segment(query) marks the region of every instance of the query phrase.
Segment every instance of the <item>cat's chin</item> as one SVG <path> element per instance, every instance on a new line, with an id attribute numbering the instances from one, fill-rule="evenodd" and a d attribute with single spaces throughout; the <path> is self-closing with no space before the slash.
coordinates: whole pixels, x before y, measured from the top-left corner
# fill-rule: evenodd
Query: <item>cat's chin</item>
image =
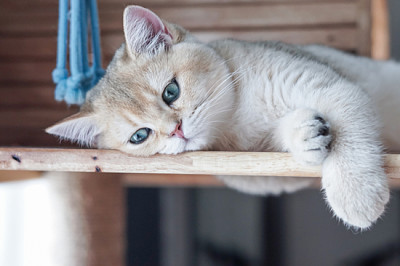
<path id="1" fill-rule="evenodd" d="M 161 154 L 177 154 L 185 152 L 202 150 L 206 148 L 208 144 L 207 140 L 200 138 L 193 138 L 189 139 L 177 139 L 172 143 L 166 146 L 162 150 L 157 153 Z"/>
<path id="2" fill-rule="evenodd" d="M 203 148 L 207 147 L 207 143 L 206 141 L 201 139 L 198 139 L 194 138 L 196 139 L 191 139 L 187 140 L 185 148 L 185 151 L 195 151 L 205 149 Z"/>

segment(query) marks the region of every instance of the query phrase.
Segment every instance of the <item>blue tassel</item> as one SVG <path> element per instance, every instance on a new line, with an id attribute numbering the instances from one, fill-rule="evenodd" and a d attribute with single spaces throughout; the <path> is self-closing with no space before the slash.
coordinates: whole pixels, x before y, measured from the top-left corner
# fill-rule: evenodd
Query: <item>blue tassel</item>
<path id="1" fill-rule="evenodd" d="M 84 103 L 86 94 L 104 75 L 104 71 L 101 65 L 100 33 L 96 0 L 59 0 L 58 46 L 57 49 L 57 65 L 52 73 L 53 81 L 56 83 L 55 96 L 56 101 L 64 101 L 70 104 L 76 104 L 80 105 Z M 92 66 L 89 66 L 88 59 L 88 23 L 91 27 L 91 38 L 93 57 L 93 61 Z M 68 35 L 68 21 L 70 22 L 69 41 L 69 58 L 70 76 L 66 67 L 67 63 Z"/>

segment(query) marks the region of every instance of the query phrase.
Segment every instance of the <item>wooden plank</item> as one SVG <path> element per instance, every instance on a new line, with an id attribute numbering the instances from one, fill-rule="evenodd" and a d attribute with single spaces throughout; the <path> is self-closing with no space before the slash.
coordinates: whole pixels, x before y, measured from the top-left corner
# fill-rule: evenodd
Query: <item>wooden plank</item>
<path id="1" fill-rule="evenodd" d="M 307 3 L 312 2 L 316 3 L 331 2 L 353 2 L 357 0 L 138 0 L 134 1 L 128 0 L 98 0 L 98 5 L 100 9 L 104 7 L 115 6 L 125 6 L 134 4 L 149 7 L 159 6 L 184 5 L 232 5 L 253 3 L 262 4 L 268 3 L 269 4 L 276 4 L 299 3 Z M 11 10 L 18 10 L 22 8 L 28 8 L 31 10 L 46 8 L 56 8 L 58 5 L 58 1 L 50 0 L 21 0 L 17 1 L 13 0 L 2 0 L 0 3 L 0 7 L 4 14 Z"/>
<path id="2" fill-rule="evenodd" d="M 55 68 L 56 55 L 56 48 L 55 37 L 37 37 L 17 38 L 13 37 L 9 38 L 5 37 L 0 40 L 0 78 L 0 82 L 5 83 L 44 82 L 52 85 L 51 72 Z M 281 30 L 264 30 L 210 31 L 197 31 L 193 32 L 199 39 L 206 42 L 218 39 L 227 38 L 233 38 L 250 41 L 259 40 L 281 40 L 289 43 L 306 44 L 315 43 L 327 45 L 348 51 L 352 51 L 356 50 L 358 44 L 357 35 L 357 29 L 350 27 L 341 27 L 337 28 L 300 29 L 294 30 L 287 29 Z M 105 65 L 109 62 L 115 51 L 123 42 L 122 31 L 116 34 L 104 34 L 102 37 L 102 45 Z"/>
<path id="3" fill-rule="evenodd" d="M 329 2 L 319 3 L 309 2 L 301 4 L 295 3 L 289 3 L 284 5 L 268 4 L 249 4 L 237 6 L 228 5 L 218 6 L 209 6 L 193 7 L 189 6 L 165 7 L 157 7 L 153 8 L 154 12 L 164 19 L 178 24 L 189 29 L 214 29 L 250 27 L 262 27 L 266 28 L 277 27 L 293 27 L 355 24 L 358 10 L 356 2 Z M 7 16 L 0 17 L 0 34 L 5 35 L 15 36 L 19 34 L 55 34 L 57 26 L 57 11 L 49 9 L 42 9 L 35 12 L 31 12 L 23 8 L 20 12 L 16 12 Z M 99 9 L 100 23 L 102 31 L 120 31 L 122 27 L 122 17 L 123 5 L 112 8 Z"/>
<path id="4" fill-rule="evenodd" d="M 32 61 L 15 62 L 11 61 L 3 61 L 3 59 L 0 63 L 0 84 L 14 83 L 31 82 L 37 82 L 43 84 L 43 82 L 48 84 L 52 84 L 52 78 L 51 74 L 55 66 L 55 60 L 44 61 L 40 60 Z"/>
<path id="5" fill-rule="evenodd" d="M 46 133 L 44 130 L 45 127 L 27 127 L 20 126 L 15 128 L 8 127 L 4 128 L 0 128 L 0 146 L 9 146 L 32 147 L 72 147 L 76 148 L 77 146 L 68 142 L 61 142 L 56 138 Z M 48 124 L 51 125 L 52 123 Z"/>
<path id="6" fill-rule="evenodd" d="M 253 30 L 219 31 L 196 31 L 192 33 L 202 40 L 206 42 L 219 39 L 228 38 L 232 38 L 249 41 L 270 40 L 277 40 L 294 44 L 321 44 L 349 51 L 356 49 L 357 45 L 356 35 L 357 29 L 353 27 L 339 27 L 337 28 L 327 28 L 305 29 L 297 29 L 267 30 Z"/>
<path id="7" fill-rule="evenodd" d="M 0 148 L 0 169 L 5 170 L 61 171 L 82 172 L 101 172 L 138 173 L 158 173 L 181 174 L 224 174 L 243 175 L 247 174 L 260 175 L 291 175 L 319 176 L 320 167 L 307 167 L 301 166 L 295 163 L 289 154 L 283 153 L 249 153 L 211 152 L 199 152 L 185 153 L 174 156 L 162 155 L 158 155 L 150 157 L 137 157 L 125 154 L 121 152 L 113 150 L 67 149 L 16 148 Z"/>
<path id="8" fill-rule="evenodd" d="M 67 109 L 67 105 L 63 102 L 57 102 L 54 98 L 54 93 L 55 85 L 36 85 L 26 84 L 22 86 L 0 86 L 0 111 L 8 110 L 12 110 L 18 112 L 22 111 L 25 109 L 32 110 L 32 108 L 38 109 L 47 109 L 50 111 L 57 109 L 59 110 L 63 110 Z"/>
<path id="9" fill-rule="evenodd" d="M 303 44 L 318 43 L 346 50 L 355 50 L 358 43 L 357 38 L 357 29 L 354 27 L 330 27 L 326 28 L 296 29 L 268 30 L 262 30 L 248 29 L 244 30 L 196 31 L 192 33 L 205 43 L 212 40 L 227 38 L 232 38 L 250 41 L 261 40 L 278 40 L 292 43 Z M 40 37 L 31 37 L 5 37 L 0 39 L 0 59 L 11 60 L 17 60 L 21 62 L 41 60 L 51 60 L 55 63 L 56 51 L 56 36 Z M 111 33 L 104 33 L 101 38 L 102 50 L 106 58 L 111 57 L 115 51 L 124 42 L 122 28 L 119 32 Z"/>
<path id="10" fill-rule="evenodd" d="M 23 97 L 28 104 L 24 105 L 24 101 L 21 101 L 21 105 L 13 106 L 4 106 L 0 105 L 0 145 L 37 146 L 52 147 L 61 146 L 74 146 L 66 142 L 61 143 L 58 139 L 51 136 L 44 131 L 47 127 L 64 118 L 78 111 L 78 107 L 74 106 L 69 108 L 65 108 L 65 103 L 60 103 L 59 105 L 47 106 L 45 101 L 40 104 L 40 98 L 38 103 L 32 104 L 28 101 L 30 95 L 28 94 Z M 55 102 L 55 100 L 51 99 L 50 100 Z"/>
<path id="11" fill-rule="evenodd" d="M 375 59 L 382 60 L 386 60 L 390 58 L 390 42 L 389 23 L 388 4 L 386 0 L 373 0 L 371 4 L 372 19 L 371 42 L 371 56 Z"/>
<path id="12" fill-rule="evenodd" d="M 64 118 L 77 112 L 77 107 L 75 107 L 68 109 L 63 108 L 61 107 L 56 109 L 48 108 L 43 108 L 39 109 L 35 108 L 29 109 L 25 108 L 20 110 L 4 110 L 0 112 L 0 119 L 1 123 L 0 128 L 10 127 L 11 128 L 15 128 L 22 127 L 20 128 L 40 127 L 44 130 L 48 126 Z"/>
<path id="13" fill-rule="evenodd" d="M 178 24 L 189 29 L 212 29 L 250 27 L 263 27 L 267 28 L 278 27 L 285 27 L 316 26 L 344 24 L 352 24 L 356 22 L 357 4 L 350 2 L 336 2 L 334 3 L 309 3 L 300 5 L 295 3 L 284 5 L 254 5 L 232 6 L 218 6 L 212 7 L 206 6 L 202 7 L 162 8 L 154 8 L 153 11 L 165 20 Z M 108 27 L 112 28 L 121 24 L 117 22 L 115 26 L 111 24 L 119 21 L 105 18 L 109 18 L 104 14 L 104 19 L 110 23 Z"/>
<path id="14" fill-rule="evenodd" d="M 304 166 L 296 162 L 289 153 L 249 152 L 191 152 L 174 155 L 157 155 L 149 157 L 137 157 L 114 150 L 74 149 L 56 149 L 8 147 L 10 148 L 0 148 L 0 170 L 57 171 L 84 172 L 142 173 L 163 174 L 191 174 L 214 175 L 243 175 L 266 176 L 292 176 L 321 177 L 321 167 Z M 389 178 L 400 178 L 400 155 L 396 154 L 386 155 L 385 165 Z"/>
<path id="15" fill-rule="evenodd" d="M 34 171 L 0 171 L 0 182 L 5 182 L 18 181 L 32 179 L 40 178 L 42 176 L 42 172 Z"/>
<path id="16" fill-rule="evenodd" d="M 144 6 L 162 4 L 166 5 L 175 4 L 189 5 L 210 4 L 233 4 L 254 3 L 271 3 L 276 4 L 299 3 L 307 3 L 314 2 L 312 3 L 335 2 L 354 2 L 354 0 L 135 0 L 135 4 Z M 118 1 L 110 0 L 99 0 L 99 3 L 102 4 L 118 2 L 122 2 L 124 4 L 132 4 L 131 0 L 116 0 Z"/>
<path id="17" fill-rule="evenodd" d="M 57 49 L 57 37 L 55 33 L 53 36 L 22 36 L 18 37 L 12 36 L 0 38 L 0 58 L 4 60 L 5 59 L 20 60 L 29 61 L 41 59 L 53 60 L 54 63 L 55 61 Z"/>
<path id="18" fill-rule="evenodd" d="M 371 14 L 370 12 L 371 8 L 371 4 L 370 0 L 358 0 L 357 24 L 359 29 L 358 34 L 358 45 L 357 53 L 361 55 L 368 56 L 372 55 L 371 54 Z"/>
<path id="19" fill-rule="evenodd" d="M 277 40 L 295 44 L 314 44 L 316 43 L 330 46 L 345 50 L 355 50 L 358 44 L 357 35 L 357 29 L 354 27 L 330 27 L 328 28 L 297 29 L 267 30 L 257 30 L 253 29 L 239 30 L 222 30 L 218 31 L 214 30 L 206 31 L 192 31 L 192 33 L 202 41 L 207 42 L 220 39 L 231 38 L 249 41 L 272 40 Z M 124 40 L 122 32 L 118 33 L 112 34 L 104 34 L 102 37 L 102 41 L 103 51 L 106 57 L 111 57 Z"/>

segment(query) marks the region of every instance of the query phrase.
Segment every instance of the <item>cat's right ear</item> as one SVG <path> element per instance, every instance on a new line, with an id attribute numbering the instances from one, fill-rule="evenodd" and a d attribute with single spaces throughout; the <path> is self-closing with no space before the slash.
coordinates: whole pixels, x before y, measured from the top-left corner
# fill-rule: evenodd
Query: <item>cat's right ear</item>
<path id="1" fill-rule="evenodd" d="M 148 9 L 138 6 L 129 6 L 124 9 L 123 23 L 125 38 L 128 50 L 131 55 L 145 53 L 153 54 L 162 49 L 168 49 L 172 44 L 172 37 L 162 20 L 154 13 Z"/>
<path id="2" fill-rule="evenodd" d="M 96 146 L 98 137 L 100 135 L 100 131 L 94 120 L 93 115 L 82 111 L 78 113 L 64 119 L 52 126 L 46 129 L 45 131 L 50 134 L 58 136 L 61 139 L 66 139 L 72 142 L 75 142 L 81 145 L 91 147 Z"/>

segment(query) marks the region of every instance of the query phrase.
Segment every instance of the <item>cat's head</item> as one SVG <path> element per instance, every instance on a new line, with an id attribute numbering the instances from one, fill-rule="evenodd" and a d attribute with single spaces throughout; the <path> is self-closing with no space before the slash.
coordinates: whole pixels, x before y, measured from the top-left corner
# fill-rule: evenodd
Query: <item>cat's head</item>
<path id="1" fill-rule="evenodd" d="M 124 25 L 125 43 L 117 51 L 104 76 L 96 86 L 88 93 L 86 101 L 81 108 L 80 112 L 59 122 L 45 130 L 49 133 L 84 145 L 105 148 L 118 149 L 128 153 L 139 155 L 150 155 L 158 153 L 176 154 L 185 151 L 203 149 L 209 147 L 218 135 L 231 113 L 233 102 L 233 89 L 230 75 L 224 60 L 210 47 L 200 42 L 179 26 L 163 21 L 150 10 L 136 6 L 128 6 L 124 12 Z"/>

